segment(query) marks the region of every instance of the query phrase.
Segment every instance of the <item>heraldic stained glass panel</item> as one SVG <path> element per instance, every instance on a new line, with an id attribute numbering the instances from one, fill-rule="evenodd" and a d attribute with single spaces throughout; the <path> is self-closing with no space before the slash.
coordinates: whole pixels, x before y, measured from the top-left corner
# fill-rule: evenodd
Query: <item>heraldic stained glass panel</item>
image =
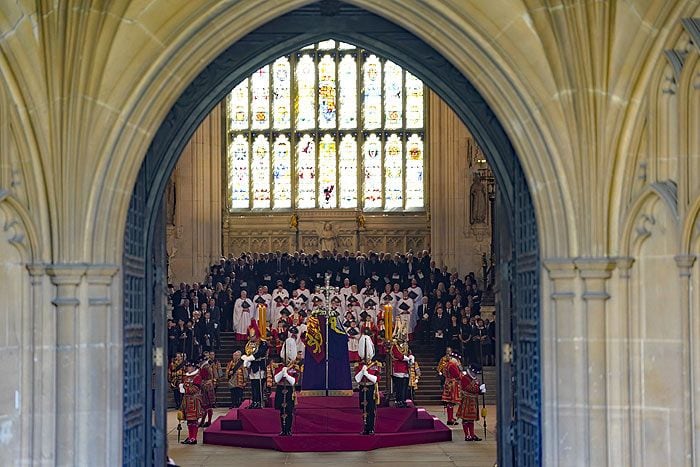
<path id="1" fill-rule="evenodd" d="M 232 209 L 248 209 L 250 205 L 249 168 L 250 164 L 249 155 L 249 144 L 247 138 L 239 134 L 233 140 L 229 145 L 229 185 L 230 201 Z"/>
<path id="2" fill-rule="evenodd" d="M 273 208 L 278 209 L 288 209 L 292 207 L 291 163 L 291 144 L 288 138 L 284 135 L 279 135 L 274 142 L 273 151 L 273 167 L 272 171 L 273 181 Z"/>
<path id="3" fill-rule="evenodd" d="M 329 134 L 325 134 L 319 142 L 319 161 L 318 165 L 319 171 L 319 186 L 318 205 L 322 208 L 333 208 L 337 207 L 336 198 L 336 189 L 337 185 L 336 174 L 337 155 L 335 138 Z"/>
<path id="4" fill-rule="evenodd" d="M 270 124 L 269 112 L 270 100 L 269 66 L 265 66 L 254 73 L 251 77 L 251 89 L 252 101 L 251 105 L 252 111 L 252 130 L 263 130 L 269 128 Z"/>
<path id="5" fill-rule="evenodd" d="M 314 128 L 315 124 L 315 81 L 315 65 L 312 56 L 308 54 L 304 54 L 299 58 L 296 68 L 296 86 L 297 90 L 295 110 L 296 110 L 296 129 L 301 130 L 308 130 Z"/>
<path id="6" fill-rule="evenodd" d="M 247 130 L 249 126 L 249 110 L 248 79 L 246 79 L 236 86 L 230 95 L 228 108 L 229 124 L 231 130 Z"/>
<path id="7" fill-rule="evenodd" d="M 401 209 L 403 206 L 403 175 L 402 171 L 403 163 L 403 146 L 402 141 L 397 134 L 391 134 L 385 143 L 384 181 L 385 195 L 385 209 Z"/>
<path id="8" fill-rule="evenodd" d="M 403 104 L 402 69 L 393 62 L 387 61 L 384 67 L 384 110 L 385 128 L 390 129 L 400 129 L 403 125 L 403 111 L 402 113 Z"/>
<path id="9" fill-rule="evenodd" d="M 357 176 L 353 176 L 357 174 L 357 143 L 355 137 L 349 134 L 345 134 L 341 140 L 339 150 L 339 170 L 341 175 L 339 181 L 339 195 L 341 208 L 355 208 L 357 205 Z"/>
<path id="10" fill-rule="evenodd" d="M 282 57 L 275 61 L 272 68 L 273 78 L 273 103 L 272 112 L 274 129 L 280 130 L 289 129 L 291 124 L 291 71 L 289 58 Z"/>
<path id="11" fill-rule="evenodd" d="M 336 84 L 335 61 L 331 55 L 324 55 L 319 62 L 318 71 L 318 81 L 319 85 L 318 92 L 318 120 L 319 128 L 328 129 L 336 128 Z"/>
<path id="12" fill-rule="evenodd" d="M 296 153 L 297 159 L 297 193 L 296 202 L 297 208 L 303 209 L 315 207 L 315 194 L 316 190 L 315 169 L 315 145 L 315 141 L 308 133 L 302 136 L 297 144 L 297 149 Z"/>
<path id="13" fill-rule="evenodd" d="M 348 43 L 327 40 L 304 47 L 257 70 L 233 89 L 226 101 L 227 142 L 228 206 L 231 211 L 341 208 L 380 211 L 424 210 L 425 171 L 424 142 L 424 86 L 422 82 L 395 63 Z"/>
<path id="14" fill-rule="evenodd" d="M 382 115 L 381 106 L 382 102 L 381 69 L 381 60 L 375 55 L 370 55 L 365 61 L 363 68 L 363 83 L 362 110 L 364 122 L 364 128 L 370 130 L 380 129 L 381 125 L 381 119 Z"/>
<path id="15" fill-rule="evenodd" d="M 253 151 L 252 164 L 253 170 L 251 170 L 253 194 L 253 208 L 270 208 L 270 162 L 269 143 L 268 138 L 262 135 L 258 135 L 253 142 Z"/>
<path id="16" fill-rule="evenodd" d="M 381 141 L 376 133 L 371 133 L 365 140 L 363 147 L 364 181 L 363 182 L 364 200 L 363 207 L 368 209 L 377 208 L 382 206 L 382 179 L 381 174 L 382 170 L 381 155 Z"/>
<path id="17" fill-rule="evenodd" d="M 340 129 L 353 129 L 357 127 L 357 65 L 355 57 L 351 54 L 347 54 L 340 60 L 339 69 L 339 125 Z"/>
<path id="18" fill-rule="evenodd" d="M 414 208 L 421 208 L 424 204 L 424 166 L 423 149 L 424 145 L 421 136 L 417 134 L 411 134 L 407 141 L 406 153 L 406 172 L 405 205 L 407 209 Z"/>

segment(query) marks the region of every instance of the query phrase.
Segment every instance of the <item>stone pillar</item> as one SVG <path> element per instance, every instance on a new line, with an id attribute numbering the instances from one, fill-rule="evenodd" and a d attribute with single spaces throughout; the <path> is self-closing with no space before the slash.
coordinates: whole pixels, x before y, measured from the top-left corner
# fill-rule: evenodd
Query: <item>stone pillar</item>
<path id="1" fill-rule="evenodd" d="M 543 431 L 543 442 L 545 446 L 553 446 L 557 448 L 544 451 L 544 465 L 580 465 L 587 448 L 586 442 L 587 428 L 581 422 L 587 420 L 587 412 L 585 408 L 586 361 L 582 337 L 585 336 L 582 321 L 581 310 L 576 307 L 576 269 L 573 259 L 565 258 L 543 260 L 543 267 L 548 271 L 550 283 L 550 293 L 553 322 L 550 329 L 545 329 L 549 320 L 542 319 L 543 336 L 556 336 L 556 339 L 543 339 L 543 362 L 546 354 L 554 355 L 557 363 L 550 368 L 543 367 L 543 372 L 553 372 L 547 380 L 554 382 L 551 386 L 543 385 L 543 404 L 550 405 L 545 412 L 552 414 L 551 419 L 543 419 L 542 424 L 550 428 Z M 547 342 L 551 342 L 552 349 L 547 348 Z"/>
<path id="2" fill-rule="evenodd" d="M 79 452 L 81 448 L 79 435 L 81 422 L 89 425 L 91 421 L 80 418 L 77 384 L 79 380 L 78 353 L 81 336 L 77 328 L 78 310 L 80 303 L 78 296 L 78 287 L 86 270 L 85 264 L 58 264 L 47 267 L 47 271 L 55 288 L 55 295 L 52 302 L 56 309 L 56 376 L 55 380 L 56 400 L 56 455 L 55 460 L 57 465 L 67 465 L 75 463 L 80 457 Z M 86 444 L 92 444 L 92 440 Z"/>
<path id="3" fill-rule="evenodd" d="M 617 270 L 616 285 L 617 295 L 611 298 L 610 307 L 616 311 L 606 313 L 607 334 L 609 338 L 607 342 L 607 375 L 615 375 L 615 384 L 609 384 L 607 388 L 608 404 L 607 414 L 608 432 L 608 447 L 615 447 L 608 450 L 608 465 L 625 465 L 630 463 L 631 449 L 631 413 L 629 409 L 630 401 L 630 324 L 630 285 L 632 266 L 635 259 L 628 257 L 621 257 L 616 260 Z"/>
<path id="4" fill-rule="evenodd" d="M 185 148 L 175 170 L 175 208 L 174 225 L 166 226 L 166 230 L 170 236 L 168 242 L 171 248 L 170 268 L 175 282 L 199 282 L 203 280 L 208 266 L 219 259 L 222 253 L 222 211 L 224 204 L 222 198 L 222 144 L 223 140 L 222 127 L 222 106 L 216 106 L 198 128 Z"/>
<path id="5" fill-rule="evenodd" d="M 687 371 L 682 380 L 690 382 L 690 391 L 686 392 L 689 396 L 684 398 L 683 413 L 688 415 L 684 425 L 685 444 L 691 451 L 693 459 L 697 462 L 700 457 L 700 448 L 697 444 L 696 431 L 700 424 L 700 411 L 698 407 L 700 391 L 700 376 L 698 370 L 700 362 L 700 319 L 695 315 L 691 302 L 691 282 L 692 269 L 697 259 L 696 255 L 689 254 L 675 256 L 674 259 L 679 269 L 681 288 L 680 300 L 682 321 L 681 328 L 685 330 L 683 353 L 684 367 Z"/>
<path id="6" fill-rule="evenodd" d="M 608 377 L 606 355 L 608 336 L 606 330 L 606 302 L 610 297 L 607 291 L 607 283 L 615 266 L 615 261 L 609 258 L 580 258 L 575 261 L 576 265 L 580 272 L 580 276 L 583 281 L 583 305 L 585 316 L 586 336 L 585 354 L 587 358 L 587 372 L 588 376 L 587 387 L 588 423 L 588 465 L 607 465 L 608 460 L 607 409 L 607 381 Z"/>
<path id="7" fill-rule="evenodd" d="M 34 311 L 33 316 L 33 349 L 32 406 L 29 422 L 32 426 L 32 447 L 31 452 L 32 462 L 50 465 L 54 465 L 56 458 L 56 356 L 56 325 L 57 317 L 50 305 L 53 295 L 49 296 L 47 292 L 51 287 L 44 265 L 30 265 L 28 268 L 31 286 L 31 302 L 30 309 Z"/>
<path id="8" fill-rule="evenodd" d="M 106 449 L 111 446 L 110 440 L 122 435 L 121 415 L 123 378 L 122 363 L 122 333 L 123 322 L 115 317 L 116 308 L 113 303 L 112 292 L 114 277 L 119 269 L 114 265 L 89 265 L 86 272 L 87 298 L 87 311 L 81 314 L 76 325 L 79 330 L 81 339 L 79 357 L 78 401 L 86 406 L 82 409 L 89 413 L 84 419 L 81 415 L 81 424 L 77 427 L 79 439 L 93 442 L 97 438 L 105 447 L 104 451 L 88 449 L 87 442 L 81 442 L 79 459 L 83 465 L 98 465 L 104 462 L 116 466 L 122 452 Z M 95 435 L 94 420 L 100 420 L 100 425 L 104 427 Z M 93 424 L 86 421 L 86 417 L 93 420 Z"/>

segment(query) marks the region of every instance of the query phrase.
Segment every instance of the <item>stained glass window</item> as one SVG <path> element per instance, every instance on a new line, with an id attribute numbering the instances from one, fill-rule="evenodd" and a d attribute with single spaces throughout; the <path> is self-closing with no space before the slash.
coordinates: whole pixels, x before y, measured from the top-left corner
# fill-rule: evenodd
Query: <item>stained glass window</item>
<path id="1" fill-rule="evenodd" d="M 340 208 L 353 208 L 357 207 L 357 199 L 358 195 L 357 190 L 357 145 L 355 137 L 349 134 L 345 134 L 341 140 L 339 150 L 339 170 L 340 174 L 339 185 Z"/>
<path id="2" fill-rule="evenodd" d="M 390 129 L 397 129 L 403 127 L 403 100 L 402 69 L 393 62 L 387 61 L 384 67 L 384 108 L 385 128 Z"/>
<path id="3" fill-rule="evenodd" d="M 273 67 L 273 124 L 275 129 L 289 129 L 291 121 L 291 71 L 289 59 L 286 57 L 282 57 L 274 62 Z"/>
<path id="4" fill-rule="evenodd" d="M 278 209 L 287 209 L 292 207 L 291 163 L 291 147 L 289 139 L 285 135 L 281 135 L 276 138 L 273 148 L 273 169 L 272 173 L 273 179 L 273 208 Z"/>
<path id="5" fill-rule="evenodd" d="M 297 87 L 296 104 L 295 108 L 296 112 L 296 128 L 299 130 L 307 130 L 315 127 L 315 81 L 315 66 L 314 61 L 311 55 L 306 54 L 301 56 L 297 63 L 296 70 L 296 83 Z"/>
<path id="6" fill-rule="evenodd" d="M 253 169 L 251 172 L 253 196 L 253 208 L 270 208 L 270 165 L 269 142 L 267 138 L 262 135 L 258 135 L 253 142 L 253 150 L 252 165 Z"/>
<path id="7" fill-rule="evenodd" d="M 381 111 L 382 98 L 381 75 L 381 63 L 379 59 L 376 55 L 370 55 L 365 61 L 363 68 L 363 95 L 362 110 L 364 121 L 364 127 L 371 130 L 380 128 L 382 112 Z"/>
<path id="8" fill-rule="evenodd" d="M 248 209 L 250 205 L 249 168 L 250 163 L 249 156 L 249 144 L 247 138 L 239 134 L 231 142 L 229 146 L 229 189 L 232 209 Z"/>
<path id="9" fill-rule="evenodd" d="M 424 206 L 424 171 L 423 142 L 422 138 L 417 134 L 412 134 L 408 139 L 407 143 L 406 166 L 406 198 L 405 205 L 407 209 L 416 208 L 420 208 Z"/>
<path id="10" fill-rule="evenodd" d="M 337 206 L 336 199 L 337 194 L 336 189 L 337 185 L 336 172 L 337 155 L 335 138 L 329 134 L 324 134 L 319 143 L 318 167 L 319 171 L 318 204 L 321 208 L 333 208 Z"/>
<path id="11" fill-rule="evenodd" d="M 424 208 L 424 84 L 395 63 L 348 43 L 327 40 L 307 46 L 294 53 L 282 57 L 256 71 L 232 90 L 226 104 L 228 128 L 227 162 L 229 206 L 231 211 L 310 209 L 336 208 L 386 211 L 419 210 Z"/>
<path id="12" fill-rule="evenodd" d="M 407 72 L 405 73 L 406 101 L 406 127 L 414 129 L 422 128 L 424 124 L 424 85 L 419 79 Z"/>
<path id="13" fill-rule="evenodd" d="M 302 136 L 297 144 L 297 188 L 296 207 L 301 209 L 308 208 L 313 208 L 316 206 L 315 197 L 316 190 L 315 169 L 316 157 L 315 140 L 308 134 Z"/>
<path id="14" fill-rule="evenodd" d="M 269 114 L 270 93 L 269 76 L 269 66 L 265 66 L 257 71 L 251 76 L 252 112 L 252 129 L 263 130 L 269 128 L 270 123 Z"/>
<path id="15" fill-rule="evenodd" d="M 402 172 L 403 164 L 403 142 L 397 134 L 391 134 L 387 139 L 385 143 L 384 170 L 385 209 L 401 209 L 403 206 L 403 176 Z"/>
<path id="16" fill-rule="evenodd" d="M 355 57 L 351 54 L 347 54 L 340 60 L 339 69 L 339 127 L 342 129 L 352 129 L 357 127 L 357 66 Z"/>
<path id="17" fill-rule="evenodd" d="M 248 106 L 249 106 L 248 83 L 248 78 L 235 87 L 230 96 L 228 109 L 229 117 L 229 125 L 232 130 L 247 130 L 249 123 Z"/>
<path id="18" fill-rule="evenodd" d="M 331 55 L 324 55 L 321 59 L 319 63 L 318 81 L 319 85 L 318 108 L 318 120 L 319 128 L 327 129 L 336 127 L 336 83 L 335 62 Z"/>
<path id="19" fill-rule="evenodd" d="M 382 206 L 382 179 L 381 175 L 382 167 L 382 161 L 381 141 L 379 137 L 375 132 L 367 136 L 364 143 L 363 148 L 364 182 L 363 180 L 364 201 L 363 208 L 378 208 Z"/>

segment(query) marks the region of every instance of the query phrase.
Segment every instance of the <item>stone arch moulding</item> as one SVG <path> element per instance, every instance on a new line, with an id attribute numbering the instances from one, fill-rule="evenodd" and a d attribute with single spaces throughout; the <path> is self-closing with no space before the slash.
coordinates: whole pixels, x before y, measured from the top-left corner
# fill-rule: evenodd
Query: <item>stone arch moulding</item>
<path id="1" fill-rule="evenodd" d="M 4 225 L 0 225 L 1 229 L 8 234 L 7 238 L 10 244 L 19 250 L 25 265 L 33 264 L 38 256 L 39 245 L 38 238 L 29 214 L 19 202 L 6 190 L 0 188 L 0 207 L 3 211 L 6 219 Z"/>
<path id="2" fill-rule="evenodd" d="M 513 315 L 523 308 L 522 331 L 522 347 L 518 347 L 518 330 L 513 332 L 514 346 L 524 352 L 519 360 L 530 365 L 521 364 L 514 372 L 521 380 L 517 393 L 515 433 L 519 433 L 512 442 L 521 455 L 516 465 L 539 465 L 542 455 L 541 430 L 543 415 L 540 355 L 539 299 L 540 255 L 537 215 L 529 186 L 518 158 L 505 131 L 485 100 L 462 74 L 436 50 L 406 30 L 375 15 L 352 7 L 343 6 L 338 16 L 317 15 L 305 8 L 271 21 L 230 46 L 198 75 L 179 98 L 156 133 L 142 165 L 130 204 L 124 246 L 125 315 L 137 321 L 126 323 L 140 329 L 138 340 L 125 341 L 125 369 L 133 355 L 145 356 L 145 368 L 132 369 L 150 375 L 150 363 L 142 342 L 152 342 L 150 322 L 156 300 L 155 271 L 160 267 L 151 257 L 150 248 L 163 238 L 156 228 L 165 186 L 185 145 L 200 123 L 236 84 L 260 67 L 287 53 L 320 39 L 331 38 L 353 43 L 394 61 L 420 78 L 448 104 L 465 123 L 489 159 L 502 191 L 506 211 L 513 217 L 513 229 L 522 235 L 514 235 L 514 275 L 524 297 L 513 306 Z M 134 387 L 125 388 L 124 400 L 130 400 L 129 425 L 124 432 L 124 446 L 131 459 L 136 459 L 140 434 L 137 419 L 152 401 L 140 405 L 132 403 L 138 390 L 135 374 L 129 373 L 128 379 Z M 143 302 L 138 296 L 147 290 Z M 509 429 L 504 427 L 502 440 Z M 550 194 L 553 190 L 538 190 Z"/>
<path id="3" fill-rule="evenodd" d="M 677 205 L 677 189 L 675 184 L 671 182 L 662 182 L 649 185 L 635 200 L 624 221 L 620 243 L 622 256 L 634 257 L 642 243 L 651 233 L 657 221 L 652 213 L 655 201 L 661 202 L 671 215 L 675 222 L 673 226 L 666 226 L 674 229 L 673 236 L 678 239 L 679 219 Z"/>

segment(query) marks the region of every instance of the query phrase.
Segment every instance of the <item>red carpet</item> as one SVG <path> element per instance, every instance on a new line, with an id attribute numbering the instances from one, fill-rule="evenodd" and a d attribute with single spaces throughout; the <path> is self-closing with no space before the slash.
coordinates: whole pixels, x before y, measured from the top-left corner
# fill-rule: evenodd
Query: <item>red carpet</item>
<path id="1" fill-rule="evenodd" d="M 374 435 L 366 436 L 359 434 L 362 429 L 362 413 L 358 406 L 357 394 L 352 397 L 299 397 L 295 411 L 292 436 L 284 437 L 278 435 L 280 430 L 279 412 L 273 409 L 246 409 L 249 402 L 245 402 L 242 409 L 232 409 L 225 415 L 218 418 L 204 431 L 203 440 L 207 444 L 269 449 L 287 452 L 310 452 L 365 451 L 386 447 L 447 441 L 451 441 L 451 432 L 449 428 L 422 408 L 398 408 L 378 407 Z"/>

